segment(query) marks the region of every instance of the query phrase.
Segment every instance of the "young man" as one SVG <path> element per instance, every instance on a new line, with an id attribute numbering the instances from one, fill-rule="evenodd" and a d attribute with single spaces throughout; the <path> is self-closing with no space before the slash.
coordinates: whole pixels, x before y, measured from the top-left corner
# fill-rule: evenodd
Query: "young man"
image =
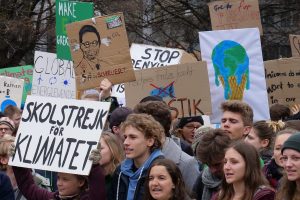
<path id="1" fill-rule="evenodd" d="M 112 180 L 111 188 L 109 191 L 109 199 L 128 200 L 138 200 L 143 199 L 144 191 L 144 184 L 148 170 L 151 164 L 155 159 L 163 157 L 161 150 L 162 144 L 161 140 L 164 133 L 163 127 L 151 116 L 146 114 L 132 114 L 127 117 L 125 122 L 121 126 L 121 130 L 124 134 L 124 146 L 126 159 L 122 163 L 115 171 Z"/>
<path id="2" fill-rule="evenodd" d="M 221 129 L 225 131 L 229 136 L 232 140 L 237 140 L 242 139 L 250 132 L 253 122 L 253 111 L 251 107 L 247 104 L 241 101 L 237 100 L 231 100 L 229 101 L 223 102 L 221 105 L 221 109 L 223 113 L 221 120 Z"/>
<path id="3" fill-rule="evenodd" d="M 199 169 L 199 165 L 195 158 L 191 156 L 186 153 L 181 149 L 180 144 L 175 143 L 169 132 L 171 124 L 171 112 L 168 106 L 164 102 L 160 101 L 147 101 L 149 102 L 140 103 L 135 106 L 134 111 L 136 113 L 145 113 L 150 115 L 164 127 L 164 132 L 162 142 L 163 140 L 163 144 L 162 151 L 165 157 L 166 158 L 171 160 L 177 165 L 181 172 L 187 189 L 189 194 L 192 194 L 192 189 L 195 182 L 199 174 L 200 174 Z"/>
<path id="4" fill-rule="evenodd" d="M 13 134 L 15 130 L 15 125 L 13 121 L 7 117 L 2 117 L 0 120 L 0 138 L 2 138 L 5 134 L 12 135 L 13 135 Z"/>
<path id="5" fill-rule="evenodd" d="M 219 129 L 211 130 L 199 137 L 199 142 L 196 149 L 196 156 L 202 163 L 207 165 L 208 167 L 203 170 L 199 176 L 194 186 L 193 191 L 196 195 L 196 200 L 210 200 L 213 194 L 213 193 L 217 192 L 221 183 L 223 175 L 223 166 L 225 151 L 228 147 L 231 141 L 229 137 L 223 130 Z"/>

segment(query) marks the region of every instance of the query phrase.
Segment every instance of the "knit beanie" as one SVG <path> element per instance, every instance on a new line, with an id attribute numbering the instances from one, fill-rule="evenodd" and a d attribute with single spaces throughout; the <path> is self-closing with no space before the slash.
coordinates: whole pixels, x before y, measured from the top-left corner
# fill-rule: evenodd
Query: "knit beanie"
<path id="1" fill-rule="evenodd" d="M 8 126 L 13 132 L 15 128 L 15 125 L 13 121 L 7 117 L 4 117 L 0 118 L 0 125 L 3 125 L 1 124 Z"/>
<path id="2" fill-rule="evenodd" d="M 202 125 L 204 125 L 204 121 L 202 117 L 203 116 L 195 116 L 191 117 L 184 117 L 180 119 L 178 126 L 178 128 L 183 128 L 187 123 L 194 122 L 198 122 Z"/>
<path id="3" fill-rule="evenodd" d="M 297 151 L 300 152 L 300 132 L 298 132 L 296 133 L 291 136 L 285 141 L 281 150 L 281 152 L 282 154 L 284 150 L 287 149 L 292 149 Z"/>

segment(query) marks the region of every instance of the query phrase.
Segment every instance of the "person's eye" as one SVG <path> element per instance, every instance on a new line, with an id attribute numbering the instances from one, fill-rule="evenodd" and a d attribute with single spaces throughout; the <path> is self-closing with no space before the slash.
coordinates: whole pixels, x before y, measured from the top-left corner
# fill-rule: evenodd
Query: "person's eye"
<path id="1" fill-rule="evenodd" d="M 291 158 L 293 161 L 299 161 L 300 159 L 300 157 L 294 156 Z"/>
<path id="2" fill-rule="evenodd" d="M 230 122 L 233 123 L 237 123 L 238 121 L 234 119 L 230 119 Z"/>

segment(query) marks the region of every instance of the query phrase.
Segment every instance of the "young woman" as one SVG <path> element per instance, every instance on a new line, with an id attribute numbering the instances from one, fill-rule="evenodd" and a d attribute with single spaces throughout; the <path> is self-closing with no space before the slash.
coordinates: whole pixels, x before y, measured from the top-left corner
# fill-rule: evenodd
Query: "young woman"
<path id="1" fill-rule="evenodd" d="M 181 173 L 179 169 L 173 161 L 166 159 L 159 159 L 154 161 L 148 172 L 147 176 L 147 180 L 145 186 L 145 200 L 188 200 L 189 198 L 186 192 L 184 182 Z"/>
<path id="2" fill-rule="evenodd" d="M 101 135 L 100 144 L 101 142 L 101 147 L 100 151 L 101 155 L 101 159 L 99 163 L 102 167 L 104 171 L 105 177 L 105 183 L 106 190 L 107 192 L 110 187 L 112 176 L 114 172 L 118 165 L 122 162 L 124 158 L 124 154 L 123 145 L 121 144 L 120 143 L 118 138 L 113 134 L 109 132 L 103 132 Z"/>
<path id="3" fill-rule="evenodd" d="M 267 181 L 262 174 L 260 165 L 259 156 L 257 150 L 251 145 L 242 141 L 236 141 L 225 151 L 224 166 L 223 168 L 225 181 L 222 182 L 221 189 L 219 193 L 213 196 L 212 200 L 273 200 L 275 196 L 275 192 L 267 186 Z"/>
<path id="4" fill-rule="evenodd" d="M 285 141 L 292 135 L 298 131 L 291 129 L 285 129 L 280 131 L 276 134 L 276 135 L 273 152 L 273 157 L 269 162 L 264 165 L 263 171 L 265 176 L 269 182 L 269 183 L 274 189 L 278 189 L 279 181 L 282 177 L 283 165 L 282 158 L 281 149 Z"/>
<path id="5" fill-rule="evenodd" d="M 274 136 L 275 135 L 272 127 L 265 121 L 258 121 L 254 123 L 252 128 L 248 135 L 246 136 L 245 141 L 250 144 L 254 146 L 258 151 L 261 159 L 266 163 L 272 158 L 273 152 L 271 148 L 272 144 L 273 144 Z"/>
<path id="6" fill-rule="evenodd" d="M 289 137 L 284 143 L 281 151 L 282 153 L 283 158 L 282 158 L 284 169 L 285 174 L 282 179 L 280 184 L 280 188 L 277 194 L 276 199 L 281 200 L 299 200 L 300 198 L 300 132 L 297 133 Z"/>

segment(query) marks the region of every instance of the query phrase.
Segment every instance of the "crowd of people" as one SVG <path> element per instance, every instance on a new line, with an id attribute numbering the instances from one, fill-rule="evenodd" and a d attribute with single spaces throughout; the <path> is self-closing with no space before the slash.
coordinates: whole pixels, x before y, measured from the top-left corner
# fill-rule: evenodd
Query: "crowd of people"
<path id="1" fill-rule="evenodd" d="M 21 119 L 22 111 L 14 106 L 7 106 L 0 119 L 0 199 L 34 200 L 63 199 L 74 200 L 78 199 L 105 200 L 243 200 L 300 200 L 300 110 L 291 111 L 288 106 L 277 104 L 270 107 L 271 120 L 253 122 L 253 109 L 247 103 L 237 100 L 224 101 L 221 106 L 222 115 L 219 128 L 205 125 L 202 116 L 183 117 L 175 120 L 169 107 L 159 96 L 149 96 L 144 98 L 134 108 L 120 107 L 115 98 L 110 96 L 111 83 L 105 78 L 100 85 L 101 92 L 94 90 L 83 92 L 81 99 L 99 101 L 108 101 L 112 102 L 109 116 L 99 142 L 99 148 L 93 150 L 89 158 L 93 164 L 89 175 L 85 176 L 58 172 L 50 172 L 12 166 L 8 164 L 9 157 L 14 155 L 14 142 Z"/>

